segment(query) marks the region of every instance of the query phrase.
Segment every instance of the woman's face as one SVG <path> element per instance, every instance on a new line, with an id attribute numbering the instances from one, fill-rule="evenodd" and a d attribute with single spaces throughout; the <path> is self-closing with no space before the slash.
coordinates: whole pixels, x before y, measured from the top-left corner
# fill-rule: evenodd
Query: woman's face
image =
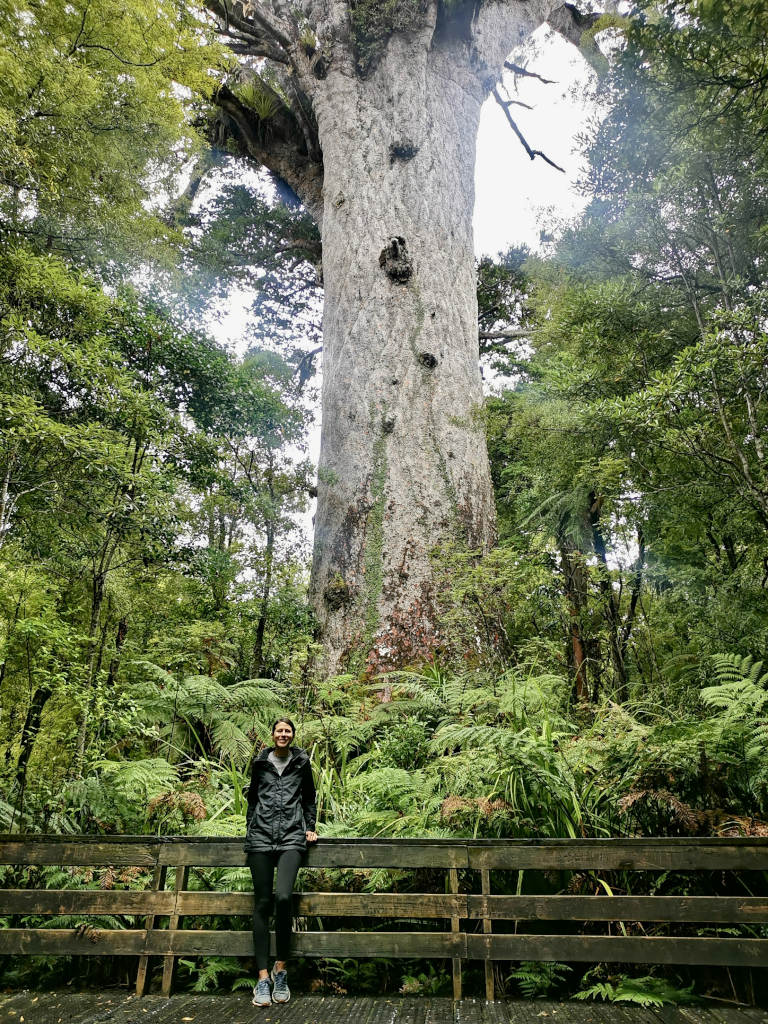
<path id="1" fill-rule="evenodd" d="M 293 731 L 290 725 L 285 722 L 278 722 L 273 731 L 273 741 L 277 749 L 285 749 L 290 746 L 293 739 Z"/>

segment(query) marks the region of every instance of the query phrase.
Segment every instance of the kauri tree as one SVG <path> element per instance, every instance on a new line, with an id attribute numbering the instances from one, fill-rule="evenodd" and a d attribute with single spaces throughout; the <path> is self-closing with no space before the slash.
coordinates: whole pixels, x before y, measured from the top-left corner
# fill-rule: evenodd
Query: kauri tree
<path id="1" fill-rule="evenodd" d="M 206 0 L 232 50 L 239 56 L 238 69 L 218 91 L 216 138 L 276 174 L 295 191 L 320 228 L 324 290 L 322 428 L 311 596 L 325 643 L 327 672 L 343 667 L 385 667 L 418 659 L 433 647 L 438 637 L 431 552 L 443 543 L 458 541 L 482 552 L 494 538 L 494 508 L 482 418 L 472 224 L 476 136 L 482 103 L 497 85 L 509 52 L 545 21 L 576 43 L 595 19 L 555 0 L 289 0 Z"/>

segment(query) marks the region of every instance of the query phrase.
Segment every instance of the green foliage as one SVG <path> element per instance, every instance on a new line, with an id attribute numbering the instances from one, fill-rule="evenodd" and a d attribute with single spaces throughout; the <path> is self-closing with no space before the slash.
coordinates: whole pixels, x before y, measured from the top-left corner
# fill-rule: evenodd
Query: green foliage
<path id="1" fill-rule="evenodd" d="M 429 963 L 425 969 L 415 974 L 403 974 L 400 991 L 404 996 L 440 996 L 448 993 L 452 981 L 446 968 Z"/>
<path id="2" fill-rule="evenodd" d="M 279 700 L 253 677 L 271 664 L 284 665 L 288 677 L 301 671 L 301 655 L 294 660 L 293 631 L 307 639 L 311 625 L 301 597 L 303 568 L 289 542 L 293 513 L 302 508 L 307 467 L 288 460 L 286 445 L 301 443 L 303 417 L 292 401 L 283 365 L 254 353 L 238 364 L 206 337 L 129 289 L 111 296 L 55 257 L 9 248 L 0 262 L 0 456 L 4 465 L 0 504 L 0 559 L 5 584 L 0 602 L 0 676 L 3 693 L 0 738 L 14 810 L 9 819 L 69 828 L 112 819 L 141 830 L 148 826 L 147 804 L 176 789 L 175 767 L 164 777 L 160 761 L 178 761 L 177 743 L 241 768 L 252 753 L 255 727 L 263 731 Z M 197 820 L 201 811 L 190 792 L 156 806 L 156 824 Z M 149 681 L 142 665 L 149 657 L 162 666 Z M 101 772 L 118 772 L 107 790 L 100 780 Z M 79 810 L 66 802 L 81 787 Z M 215 675 L 229 670 L 226 687 Z"/>
<path id="3" fill-rule="evenodd" d="M 245 989 L 252 989 L 256 983 L 256 979 L 246 974 L 240 960 L 233 958 L 212 956 L 199 961 L 195 961 L 179 958 L 179 966 L 187 974 L 190 979 L 194 979 L 192 991 L 199 993 L 222 989 L 225 979 L 229 984 L 229 990 L 234 991 Z"/>
<path id="4" fill-rule="evenodd" d="M 583 1000 L 598 999 L 608 1002 L 625 1002 L 646 1007 L 687 1004 L 697 1001 L 693 993 L 693 985 L 683 988 L 676 987 L 664 978 L 652 976 L 633 978 L 621 976 L 613 981 L 597 982 L 574 994 L 574 998 Z"/>
<path id="5" fill-rule="evenodd" d="M 523 961 L 516 970 L 508 974 L 508 980 L 515 980 L 524 998 L 531 999 L 548 996 L 555 989 L 559 988 L 566 979 L 568 973 L 573 970 L 570 966 L 556 962 Z"/>
<path id="6" fill-rule="evenodd" d="M 158 256 L 173 235 L 149 207 L 149 198 L 175 190 L 175 176 L 200 143 L 191 125 L 192 91 L 209 94 L 214 85 L 211 70 L 226 66 L 224 51 L 209 37 L 209 29 L 198 9 L 169 2 L 118 4 L 108 0 L 67 3 L 58 1 L 41 8 L 34 3 L 0 4 L 0 126 L 4 139 L 0 168 L 0 221 L 6 238 L 32 240 L 37 245 L 70 254 L 74 259 L 137 261 L 149 253 Z"/>

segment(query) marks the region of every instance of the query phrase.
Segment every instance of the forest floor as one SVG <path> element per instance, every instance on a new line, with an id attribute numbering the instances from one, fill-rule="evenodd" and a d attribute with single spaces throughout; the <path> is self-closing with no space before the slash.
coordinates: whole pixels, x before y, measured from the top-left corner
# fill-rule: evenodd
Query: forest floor
<path id="1" fill-rule="evenodd" d="M 611 1004 L 557 1003 L 543 1000 L 486 1002 L 469 998 L 455 1003 L 449 998 L 357 998 L 297 996 L 286 1006 L 258 1009 L 251 1006 L 248 992 L 222 996 L 179 994 L 169 999 L 152 995 L 139 999 L 116 989 L 97 992 L 58 991 L 38 993 L 28 991 L 0 994 L 0 1024 L 184 1024 L 355 1024 L 530 1024 L 618 1024 L 768 1024 L 768 1012 L 756 1009 L 720 1007 L 666 1007 L 657 1009 Z"/>

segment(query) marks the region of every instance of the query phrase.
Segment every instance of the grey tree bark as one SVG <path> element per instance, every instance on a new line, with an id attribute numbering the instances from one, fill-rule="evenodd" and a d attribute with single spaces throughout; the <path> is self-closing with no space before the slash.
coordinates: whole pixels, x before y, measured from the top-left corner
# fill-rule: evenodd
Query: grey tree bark
<path id="1" fill-rule="evenodd" d="M 242 17 L 269 16 L 269 32 L 253 23 L 253 37 L 279 47 L 305 102 L 295 112 L 305 142 L 289 179 L 317 219 L 322 239 L 325 300 L 323 323 L 322 433 L 311 593 L 324 644 L 326 672 L 395 667 L 427 656 L 439 641 L 433 557 L 439 546 L 454 543 L 485 551 L 494 541 L 494 507 L 482 417 L 472 225 L 476 136 L 482 104 L 500 76 L 505 57 L 558 6 L 545 0 L 487 0 L 479 4 L 422 2 L 418 23 L 391 35 L 370 72 L 362 76 L 356 66 L 348 2 L 331 0 L 303 4 L 307 21 L 299 31 L 290 28 L 287 4 L 245 4 Z M 264 138 L 242 110 L 232 124 L 247 152 L 246 127 L 261 140 L 253 157 L 265 161 Z M 280 139 L 278 167 L 285 167 L 285 143 Z M 315 42 L 306 45 L 308 24 Z"/>

